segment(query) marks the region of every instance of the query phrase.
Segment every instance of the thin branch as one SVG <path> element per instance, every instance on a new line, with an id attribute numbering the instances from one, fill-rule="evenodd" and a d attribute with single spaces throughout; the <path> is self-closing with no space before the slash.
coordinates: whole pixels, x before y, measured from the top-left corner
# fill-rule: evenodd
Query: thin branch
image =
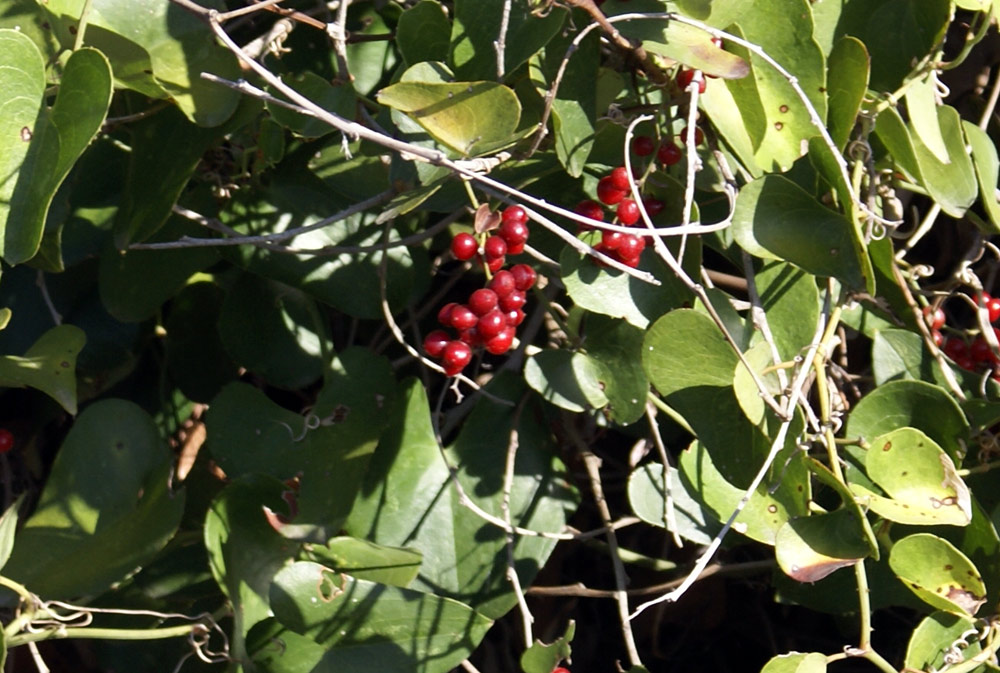
<path id="1" fill-rule="evenodd" d="M 512 4 L 512 0 L 504 0 L 500 25 L 498 33 L 498 39 L 494 41 L 496 57 L 497 77 L 497 82 L 502 82 L 505 75 L 505 49 L 511 9 Z"/>
<path id="2" fill-rule="evenodd" d="M 534 619 L 527 605 L 519 577 L 516 570 L 514 550 L 515 540 L 515 535 L 511 529 L 512 525 L 510 506 L 510 498 L 512 489 L 517 450 L 519 445 L 517 427 L 527 398 L 527 394 L 518 405 L 510 422 L 511 430 L 506 455 L 501 506 L 501 512 L 507 528 L 506 535 L 506 546 L 508 562 L 506 573 L 514 591 L 521 614 L 525 648 L 530 647 L 534 641 L 532 631 L 532 626 Z"/>
<path id="3" fill-rule="evenodd" d="M 341 0 L 339 6 L 336 20 L 327 26 L 327 31 L 334 43 L 334 51 L 336 56 L 338 69 L 337 78 L 340 83 L 348 83 L 354 81 L 354 76 L 350 73 L 347 60 L 346 47 L 346 28 L 347 10 L 351 0 Z"/>

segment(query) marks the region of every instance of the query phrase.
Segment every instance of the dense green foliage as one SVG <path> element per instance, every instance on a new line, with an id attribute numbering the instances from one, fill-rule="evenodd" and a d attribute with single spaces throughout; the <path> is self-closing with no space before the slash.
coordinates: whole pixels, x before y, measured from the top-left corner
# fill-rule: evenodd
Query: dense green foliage
<path id="1" fill-rule="evenodd" d="M 60 651 L 49 640 L 83 641 L 67 670 L 239 670 L 264 673 L 511 671 L 673 671 L 715 668 L 786 673 L 852 670 L 969 672 L 996 668 L 1000 579 L 999 387 L 1000 247 L 998 76 L 988 47 L 1000 9 L 989 0 L 370 0 L 196 3 L 185 0 L 0 0 L 0 619 L 0 669 L 24 671 Z M 713 591 L 728 594 L 719 629 L 696 637 L 700 620 Z M 732 623 L 749 586 L 759 634 L 743 642 Z"/>

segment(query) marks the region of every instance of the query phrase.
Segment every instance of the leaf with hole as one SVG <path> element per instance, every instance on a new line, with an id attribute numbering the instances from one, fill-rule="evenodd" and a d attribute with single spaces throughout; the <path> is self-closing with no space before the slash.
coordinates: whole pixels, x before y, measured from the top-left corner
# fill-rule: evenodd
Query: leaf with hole
<path id="1" fill-rule="evenodd" d="M 325 545 L 315 544 L 306 544 L 304 551 L 305 559 L 322 564 L 356 578 L 393 586 L 406 587 L 415 579 L 419 572 L 423 554 L 412 549 L 379 545 L 369 541 L 348 536 L 339 536 L 331 539 Z"/>

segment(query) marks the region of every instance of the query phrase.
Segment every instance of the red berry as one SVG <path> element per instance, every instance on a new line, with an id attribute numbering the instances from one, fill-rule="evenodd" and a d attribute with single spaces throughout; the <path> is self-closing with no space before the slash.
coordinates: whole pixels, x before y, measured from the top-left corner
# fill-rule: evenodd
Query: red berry
<path id="1" fill-rule="evenodd" d="M 504 313 L 497 309 L 495 309 L 480 317 L 476 325 L 476 329 L 480 336 L 486 341 L 496 336 L 507 327 L 506 317 Z"/>
<path id="2" fill-rule="evenodd" d="M 683 155 L 681 148 L 671 141 L 661 145 L 657 153 L 657 157 L 660 162 L 666 166 L 671 166 L 679 163 Z"/>
<path id="3" fill-rule="evenodd" d="M 644 237 L 626 234 L 619 248 L 619 254 L 622 258 L 622 262 L 629 263 L 625 260 L 635 260 L 637 263 L 641 254 L 645 247 L 645 242 Z"/>
<path id="4" fill-rule="evenodd" d="M 496 273 L 487 286 L 495 293 L 498 298 L 504 297 L 516 290 L 515 278 L 511 272 L 506 270 L 501 270 Z"/>
<path id="5" fill-rule="evenodd" d="M 694 145 L 701 145 L 704 140 L 704 134 L 700 128 L 696 127 L 694 131 Z M 684 127 L 681 132 L 679 136 L 683 143 L 687 144 L 688 131 L 688 127 Z"/>
<path id="6" fill-rule="evenodd" d="M 450 302 L 443 306 L 439 311 L 437 319 L 440 324 L 447 326 L 451 325 L 450 314 L 454 307 L 459 305 L 455 302 Z"/>
<path id="7" fill-rule="evenodd" d="M 482 340 L 474 326 L 460 331 L 458 336 L 460 340 L 468 344 L 473 347 L 476 347 L 482 344 Z"/>
<path id="8" fill-rule="evenodd" d="M 570 673 L 569 669 L 567 669 L 563 667 L 557 667 L 550 673 Z"/>
<path id="9" fill-rule="evenodd" d="M 633 138 L 632 145 L 632 151 L 638 156 L 647 156 L 652 154 L 655 149 L 655 142 L 651 137 L 643 135 L 638 135 Z"/>
<path id="10" fill-rule="evenodd" d="M 929 306 L 923 308 L 923 314 L 931 330 L 940 330 L 946 322 L 946 317 L 944 311 L 940 308 L 935 309 Z"/>
<path id="11" fill-rule="evenodd" d="M 678 72 L 676 78 L 676 82 L 681 89 L 686 90 L 693 81 L 698 81 L 698 94 L 705 93 L 706 87 L 706 82 L 701 70 L 689 70 L 682 67 Z"/>
<path id="12" fill-rule="evenodd" d="M 944 338 L 941 332 L 937 330 L 931 330 L 931 337 L 935 345 L 939 348 L 941 347 L 944 341 Z"/>
<path id="13" fill-rule="evenodd" d="M 633 199 L 623 199 L 618 205 L 617 212 L 617 216 L 620 222 L 626 226 L 631 226 L 638 222 L 640 215 L 639 207 Z"/>
<path id="14" fill-rule="evenodd" d="M 723 42 L 722 38 L 718 37 L 712 37 L 711 39 L 711 43 L 715 45 L 717 47 L 721 49 L 723 46 Z"/>
<path id="15" fill-rule="evenodd" d="M 529 230 L 527 225 L 523 222 L 512 220 L 506 220 L 501 223 L 498 233 L 501 238 L 507 243 L 508 249 L 514 246 L 523 245 L 527 240 L 529 236 Z"/>
<path id="16" fill-rule="evenodd" d="M 649 216 L 654 217 L 662 211 L 664 207 L 664 203 L 657 199 L 650 197 L 643 197 L 643 203 Z"/>
<path id="17" fill-rule="evenodd" d="M 471 360 L 472 353 L 469 345 L 462 341 L 454 340 L 447 344 L 442 354 L 442 361 L 444 366 L 445 372 L 448 376 L 453 376 L 459 373 Z"/>
<path id="18" fill-rule="evenodd" d="M 502 258 L 507 254 L 507 244 L 504 239 L 497 235 L 493 235 L 488 237 L 484 245 L 484 253 L 487 260 Z"/>
<path id="19" fill-rule="evenodd" d="M 534 269 L 530 266 L 526 264 L 518 264 L 513 267 L 510 270 L 514 277 L 516 290 L 526 291 L 532 287 L 536 281 L 537 275 Z"/>
<path id="20" fill-rule="evenodd" d="M 525 243 L 524 242 L 515 245 L 513 244 L 508 244 L 508 249 L 507 251 L 508 255 L 517 255 L 522 253 L 525 247 Z"/>
<path id="21" fill-rule="evenodd" d="M 506 321 L 508 326 L 516 327 L 522 323 L 525 318 L 525 313 L 520 309 L 516 309 L 506 314 Z"/>
<path id="22" fill-rule="evenodd" d="M 482 316 L 497 307 L 498 297 L 496 293 L 490 289 L 483 288 L 475 291 L 470 295 L 468 302 L 469 309 L 478 316 Z"/>
<path id="23" fill-rule="evenodd" d="M 457 330 L 464 330 L 475 326 L 478 320 L 478 316 L 467 306 L 463 305 L 456 305 L 451 311 L 449 315 L 449 324 Z"/>
<path id="24" fill-rule="evenodd" d="M 524 208 L 518 205 L 513 205 L 503 209 L 501 216 L 502 222 L 515 222 L 523 224 L 527 222 L 528 218 L 527 214 Z"/>
<path id="25" fill-rule="evenodd" d="M 975 369 L 975 361 L 968 355 L 964 355 L 955 359 L 955 364 L 961 368 L 970 371 Z"/>
<path id="26" fill-rule="evenodd" d="M 516 290 L 499 299 L 498 306 L 503 313 L 509 313 L 510 311 L 522 308 L 526 302 L 526 295 L 524 291 Z"/>
<path id="27" fill-rule="evenodd" d="M 606 251 L 611 251 L 618 250 L 624 240 L 625 234 L 616 231 L 602 230 L 601 247 Z"/>
<path id="28" fill-rule="evenodd" d="M 607 176 L 598 181 L 597 192 L 598 199 L 606 205 L 614 205 L 620 202 L 626 196 L 627 191 L 615 186 L 614 180 L 611 176 Z"/>
<path id="29" fill-rule="evenodd" d="M 472 258 L 476 254 L 478 247 L 475 237 L 468 233 L 463 232 L 456 235 L 451 242 L 451 250 L 453 255 L 458 259 L 462 261 L 466 261 Z"/>
<path id="30" fill-rule="evenodd" d="M 495 258 L 487 260 L 487 267 L 491 273 L 495 273 L 502 269 L 507 261 L 505 256 Z"/>
<path id="31" fill-rule="evenodd" d="M 442 330 L 435 330 L 426 335 L 423 344 L 424 351 L 432 358 L 440 358 L 447 344 L 451 339 L 450 335 L 446 332 Z"/>
<path id="32" fill-rule="evenodd" d="M 506 326 L 499 334 L 488 340 L 484 343 L 485 349 L 492 354 L 497 355 L 503 354 L 509 350 L 512 344 L 515 335 L 515 331 L 514 327 Z"/>
<path id="33" fill-rule="evenodd" d="M 594 200 L 584 200 L 577 204 L 573 211 L 576 213 L 600 222 L 604 220 L 604 211 L 602 206 Z M 589 225 L 579 224 L 582 229 L 588 229 L 593 228 Z"/>
<path id="34" fill-rule="evenodd" d="M 968 356 L 968 348 L 964 341 L 955 337 L 949 337 L 945 342 L 943 348 L 944 353 L 953 360 L 957 362 L 959 358 L 966 357 Z"/>
<path id="35" fill-rule="evenodd" d="M 9 452 L 13 448 L 15 443 L 14 436 L 10 431 L 4 428 L 0 428 L 0 454 Z"/>
<path id="36" fill-rule="evenodd" d="M 988 318 L 990 322 L 994 322 L 1000 319 L 1000 298 L 993 297 L 987 293 L 983 292 L 978 300 L 986 307 L 988 314 Z"/>
<path id="37" fill-rule="evenodd" d="M 969 355 L 974 362 L 994 361 L 995 357 L 992 350 L 989 345 L 983 337 L 979 337 L 973 341 L 969 349 Z"/>
<path id="38" fill-rule="evenodd" d="M 622 191 L 630 192 L 631 186 L 631 181 L 627 170 L 622 166 L 612 170 L 609 176 L 614 187 Z"/>

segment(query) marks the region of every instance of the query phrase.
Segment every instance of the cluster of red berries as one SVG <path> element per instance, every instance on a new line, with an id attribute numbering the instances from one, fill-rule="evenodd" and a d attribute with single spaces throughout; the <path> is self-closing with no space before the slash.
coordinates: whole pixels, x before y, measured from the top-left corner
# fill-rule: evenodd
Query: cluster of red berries
<path id="1" fill-rule="evenodd" d="M 606 215 L 602 204 L 609 206 L 616 206 L 614 221 L 623 226 L 629 227 L 634 226 L 639 222 L 641 213 L 638 204 L 629 196 L 631 189 L 629 175 L 624 167 L 617 167 L 598 181 L 597 196 L 601 203 L 592 200 L 581 201 L 574 209 L 576 213 L 603 222 Z M 646 245 L 645 236 L 613 231 L 603 230 L 601 241 L 593 247 L 628 266 L 635 268 Z M 661 201 L 650 197 L 643 197 L 643 204 L 648 214 L 653 217 L 663 209 L 664 205 Z"/>
<path id="2" fill-rule="evenodd" d="M 942 309 L 928 306 L 924 310 L 924 315 L 929 327 L 933 340 L 956 365 L 968 371 L 975 371 L 988 368 L 993 370 L 993 378 L 1000 381 L 1000 360 L 982 335 L 976 337 L 970 342 L 960 336 L 955 335 L 945 338 L 940 330 L 945 326 L 946 317 Z M 991 323 L 1000 321 L 1000 299 L 983 292 L 977 298 L 978 304 L 986 308 L 988 319 Z M 995 336 L 1000 340 L 1000 329 L 993 328 Z"/>
<path id="3" fill-rule="evenodd" d="M 455 376 L 467 366 L 472 358 L 472 349 L 481 346 L 489 353 L 500 355 L 510 349 L 518 327 L 525 318 L 523 307 L 527 299 L 527 292 L 535 284 L 537 277 L 535 270 L 527 264 L 516 264 L 508 270 L 503 269 L 507 254 L 520 254 L 528 238 L 527 213 L 519 206 L 510 206 L 502 212 L 497 233 L 487 236 L 480 254 L 479 244 L 475 237 L 467 233 L 458 234 L 452 239 L 451 250 L 456 259 L 467 261 L 481 254 L 481 261 L 493 275 L 486 287 L 472 291 L 465 304 L 454 302 L 448 303 L 438 312 L 438 321 L 443 327 L 455 330 L 457 338 L 444 329 L 432 330 L 423 341 L 424 351 L 431 357 L 441 361 L 447 376 Z"/>
<path id="4" fill-rule="evenodd" d="M 13 448 L 15 443 L 13 434 L 8 430 L 0 427 L 0 454 L 7 453 Z"/>

